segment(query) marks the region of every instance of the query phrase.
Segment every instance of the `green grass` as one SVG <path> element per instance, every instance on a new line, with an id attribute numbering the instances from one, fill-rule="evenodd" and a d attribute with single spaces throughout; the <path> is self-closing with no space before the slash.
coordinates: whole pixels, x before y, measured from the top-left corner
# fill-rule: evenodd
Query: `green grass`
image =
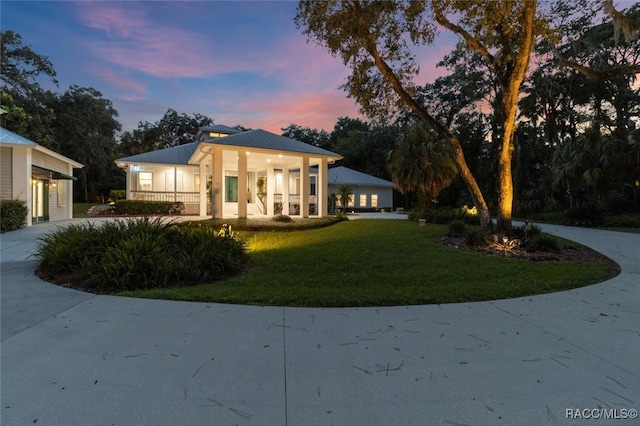
<path id="1" fill-rule="evenodd" d="M 601 281 L 616 274 L 615 266 L 608 262 L 596 263 L 544 261 L 534 262 L 445 247 L 439 241 L 446 232 L 446 226 L 434 225 L 419 228 L 415 222 L 402 221 L 358 220 L 343 222 L 320 229 L 286 232 L 245 232 L 252 261 L 252 267 L 242 275 L 220 282 L 192 287 L 120 293 L 128 296 L 209 302 L 297 306 L 366 306 L 403 305 L 464 302 L 510 298 L 569 289 Z"/>
<path id="2" fill-rule="evenodd" d="M 73 206 L 73 217 L 76 218 L 84 218 L 88 217 L 86 213 L 89 209 L 91 207 L 97 204 L 98 203 L 74 203 Z"/>

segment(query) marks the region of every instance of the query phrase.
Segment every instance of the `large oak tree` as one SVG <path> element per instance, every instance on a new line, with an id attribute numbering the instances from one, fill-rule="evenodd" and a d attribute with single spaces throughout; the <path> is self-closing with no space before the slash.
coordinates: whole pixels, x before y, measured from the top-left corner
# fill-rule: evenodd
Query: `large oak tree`
<path id="1" fill-rule="evenodd" d="M 403 1 L 333 1 L 300 1 L 294 21 L 308 38 L 327 48 L 333 55 L 339 56 L 352 71 L 343 87 L 359 104 L 366 115 L 373 117 L 389 117 L 401 105 L 409 108 L 427 126 L 448 142 L 452 149 L 454 159 L 478 210 L 484 229 L 491 228 L 489 210 L 483 194 L 467 164 L 461 144 L 457 136 L 415 98 L 417 84 L 414 80 L 419 70 L 415 55 L 410 46 L 431 45 L 439 28 L 444 28 L 458 34 L 469 49 L 479 52 L 492 70 L 501 90 L 502 125 L 500 138 L 499 175 L 498 227 L 510 228 L 513 199 L 513 189 L 511 165 L 519 90 L 526 72 L 536 32 L 540 30 L 536 15 L 537 2 L 533 0 L 494 2 L 461 0 Z"/>

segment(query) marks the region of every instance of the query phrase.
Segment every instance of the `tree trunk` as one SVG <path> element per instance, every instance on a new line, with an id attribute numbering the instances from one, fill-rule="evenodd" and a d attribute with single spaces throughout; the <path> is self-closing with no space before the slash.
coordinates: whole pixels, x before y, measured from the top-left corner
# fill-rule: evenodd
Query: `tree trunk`
<path id="1" fill-rule="evenodd" d="M 374 59 L 376 66 L 384 77 L 390 82 L 394 90 L 403 102 L 406 105 L 417 115 L 424 124 L 444 138 L 451 145 L 454 150 L 454 159 L 459 169 L 461 175 L 470 192 L 473 202 L 479 213 L 481 224 L 484 232 L 492 232 L 492 224 L 489 210 L 482 193 L 473 175 L 468 166 L 459 140 L 451 132 L 436 121 L 405 89 L 400 80 L 379 53 L 375 41 L 369 33 L 367 50 Z M 363 24 L 362 30 L 369 32 Z"/>

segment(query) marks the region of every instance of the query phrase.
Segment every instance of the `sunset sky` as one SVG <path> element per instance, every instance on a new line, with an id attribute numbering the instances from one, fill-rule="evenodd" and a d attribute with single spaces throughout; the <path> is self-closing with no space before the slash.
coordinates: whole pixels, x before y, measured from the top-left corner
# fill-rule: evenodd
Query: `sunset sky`
<path id="1" fill-rule="evenodd" d="M 359 117 L 358 108 L 339 87 L 349 72 L 340 59 L 331 57 L 323 48 L 307 43 L 306 38 L 293 23 L 297 1 L 199 1 L 2 1 L 0 11 L 2 31 L 12 30 L 22 35 L 23 43 L 53 62 L 59 84 L 55 91 L 62 93 L 72 84 L 95 88 L 112 101 L 124 130 L 132 130 L 141 121 L 156 122 L 170 108 L 189 115 L 199 113 L 211 117 L 217 124 L 240 125 L 251 128 L 260 128 L 277 133 L 292 123 L 331 131 L 339 116 Z M 456 39 L 450 36 L 441 40 L 440 46 L 424 50 L 420 55 L 421 73 L 417 80 L 421 85 L 432 81 L 441 71 L 434 66 L 451 48 Z"/>

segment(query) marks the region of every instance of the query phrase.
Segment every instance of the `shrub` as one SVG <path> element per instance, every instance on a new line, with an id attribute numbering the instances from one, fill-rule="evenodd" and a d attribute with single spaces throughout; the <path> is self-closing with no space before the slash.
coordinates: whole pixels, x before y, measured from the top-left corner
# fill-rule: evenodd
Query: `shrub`
<path id="1" fill-rule="evenodd" d="M 155 214 L 166 215 L 182 214 L 185 209 L 183 202 L 164 202 L 135 200 L 118 200 L 115 204 L 117 214 L 126 215 L 151 215 Z"/>
<path id="2" fill-rule="evenodd" d="M 28 209 L 26 203 L 20 200 L 0 200 L 0 233 L 16 230 L 23 228 L 28 213 Z"/>
<path id="3" fill-rule="evenodd" d="M 99 227 L 90 224 L 72 225 L 45 236 L 38 241 L 35 256 L 38 260 L 40 272 L 71 275 L 75 280 L 84 282 L 85 287 L 104 292 L 112 292 L 173 286 L 190 285 L 218 280 L 241 271 L 248 260 L 245 243 L 232 233 L 221 233 L 210 228 L 179 226 L 172 222 L 165 222 L 160 218 L 144 218 L 110 221 Z"/>
<path id="4" fill-rule="evenodd" d="M 484 232 L 480 229 L 469 229 L 465 234 L 465 241 L 468 246 L 479 246 L 484 244 L 486 240 Z"/>
<path id="5" fill-rule="evenodd" d="M 412 210 L 409 214 L 409 220 L 426 219 L 428 223 L 439 224 L 447 224 L 455 220 L 461 220 L 468 224 L 475 225 L 481 224 L 475 208 L 469 209 L 466 205 L 461 208 L 432 208 L 427 210 L 417 209 Z"/>
<path id="6" fill-rule="evenodd" d="M 275 222 L 285 223 L 289 223 L 293 222 L 293 220 L 290 216 L 282 214 L 280 214 L 275 216 L 271 219 Z"/>
<path id="7" fill-rule="evenodd" d="M 125 200 L 126 198 L 126 190 L 111 190 L 109 196 L 109 200 L 114 202 L 120 200 Z"/>
<path id="8" fill-rule="evenodd" d="M 462 220 L 457 219 L 449 223 L 448 229 L 449 231 L 449 236 L 452 237 L 457 237 L 464 236 L 467 231 L 466 225 L 464 221 Z"/>
<path id="9" fill-rule="evenodd" d="M 605 219 L 605 225 L 608 227 L 631 228 L 640 228 L 640 215 L 624 214 L 619 215 L 610 216 Z"/>
<path id="10" fill-rule="evenodd" d="M 593 227 L 604 225 L 604 212 L 594 204 L 586 204 L 579 206 L 570 208 L 565 211 L 563 217 L 563 224 L 565 225 Z"/>
<path id="11" fill-rule="evenodd" d="M 531 252 L 560 252 L 560 247 L 557 240 L 550 236 L 545 234 L 541 234 L 533 237 L 527 241 L 526 247 L 526 251 Z"/>

